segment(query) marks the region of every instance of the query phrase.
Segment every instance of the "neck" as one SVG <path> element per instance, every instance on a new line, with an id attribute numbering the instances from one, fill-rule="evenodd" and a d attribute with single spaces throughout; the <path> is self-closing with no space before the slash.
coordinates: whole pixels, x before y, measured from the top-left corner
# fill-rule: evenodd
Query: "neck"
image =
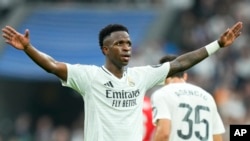
<path id="1" fill-rule="evenodd" d="M 186 81 L 182 78 L 172 77 L 174 78 L 168 78 L 165 80 L 165 84 L 176 83 L 185 83 Z"/>
<path id="2" fill-rule="evenodd" d="M 111 73 L 118 78 L 122 78 L 123 76 L 124 71 L 124 67 L 119 68 L 117 67 L 105 65 L 104 67 Z"/>

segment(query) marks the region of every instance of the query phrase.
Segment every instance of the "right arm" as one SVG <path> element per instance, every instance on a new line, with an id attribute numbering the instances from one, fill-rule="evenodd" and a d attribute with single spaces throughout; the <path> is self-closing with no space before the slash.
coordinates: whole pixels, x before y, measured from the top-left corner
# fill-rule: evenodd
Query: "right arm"
<path id="1" fill-rule="evenodd" d="M 7 26 L 2 29 L 3 33 L 3 35 L 1 35 L 5 38 L 5 42 L 9 44 L 17 49 L 22 50 L 38 65 L 46 71 L 50 73 L 54 74 L 60 78 L 61 79 L 65 81 L 67 80 L 67 69 L 66 64 L 62 62 L 58 62 L 48 55 L 38 50 L 34 47 L 31 44 L 29 38 L 29 31 L 27 30 L 26 29 L 25 34 L 21 34 L 18 32 L 13 28 L 9 26 Z"/>

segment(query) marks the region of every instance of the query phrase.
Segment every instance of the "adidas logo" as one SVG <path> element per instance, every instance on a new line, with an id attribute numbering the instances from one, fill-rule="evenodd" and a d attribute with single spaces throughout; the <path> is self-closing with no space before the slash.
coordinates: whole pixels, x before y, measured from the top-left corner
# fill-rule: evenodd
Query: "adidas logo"
<path id="1" fill-rule="evenodd" d="M 113 88 L 114 87 L 112 83 L 110 82 L 112 81 L 108 81 L 108 82 L 104 84 L 105 86 Z"/>

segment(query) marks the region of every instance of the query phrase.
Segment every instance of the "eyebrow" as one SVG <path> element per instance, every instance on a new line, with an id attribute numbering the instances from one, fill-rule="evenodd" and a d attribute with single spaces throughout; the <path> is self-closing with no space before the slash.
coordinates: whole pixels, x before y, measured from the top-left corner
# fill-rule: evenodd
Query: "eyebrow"
<path id="1" fill-rule="evenodd" d="M 112 43 L 114 44 L 121 42 L 124 43 L 129 43 L 131 46 L 132 44 L 131 40 L 126 40 L 120 39 L 115 41 Z"/>

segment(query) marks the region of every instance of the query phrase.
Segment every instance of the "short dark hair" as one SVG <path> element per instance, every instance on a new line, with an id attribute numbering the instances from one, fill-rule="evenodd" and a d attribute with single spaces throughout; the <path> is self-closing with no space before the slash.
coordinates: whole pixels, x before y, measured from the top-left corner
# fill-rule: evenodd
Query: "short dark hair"
<path id="1" fill-rule="evenodd" d="M 101 30 L 99 33 L 99 45 L 101 49 L 103 47 L 103 43 L 104 39 L 108 36 L 113 32 L 120 31 L 127 31 L 125 32 L 129 33 L 127 27 L 124 26 L 120 24 L 110 24 L 106 26 L 102 29 Z"/>
<path id="2" fill-rule="evenodd" d="M 159 60 L 159 63 L 162 64 L 166 62 L 169 62 L 175 60 L 178 56 L 173 54 L 169 54 L 163 57 Z M 170 77 L 175 77 L 182 78 L 183 77 L 185 72 L 183 71 L 177 73 L 170 75 L 172 76 L 167 76 Z"/>

